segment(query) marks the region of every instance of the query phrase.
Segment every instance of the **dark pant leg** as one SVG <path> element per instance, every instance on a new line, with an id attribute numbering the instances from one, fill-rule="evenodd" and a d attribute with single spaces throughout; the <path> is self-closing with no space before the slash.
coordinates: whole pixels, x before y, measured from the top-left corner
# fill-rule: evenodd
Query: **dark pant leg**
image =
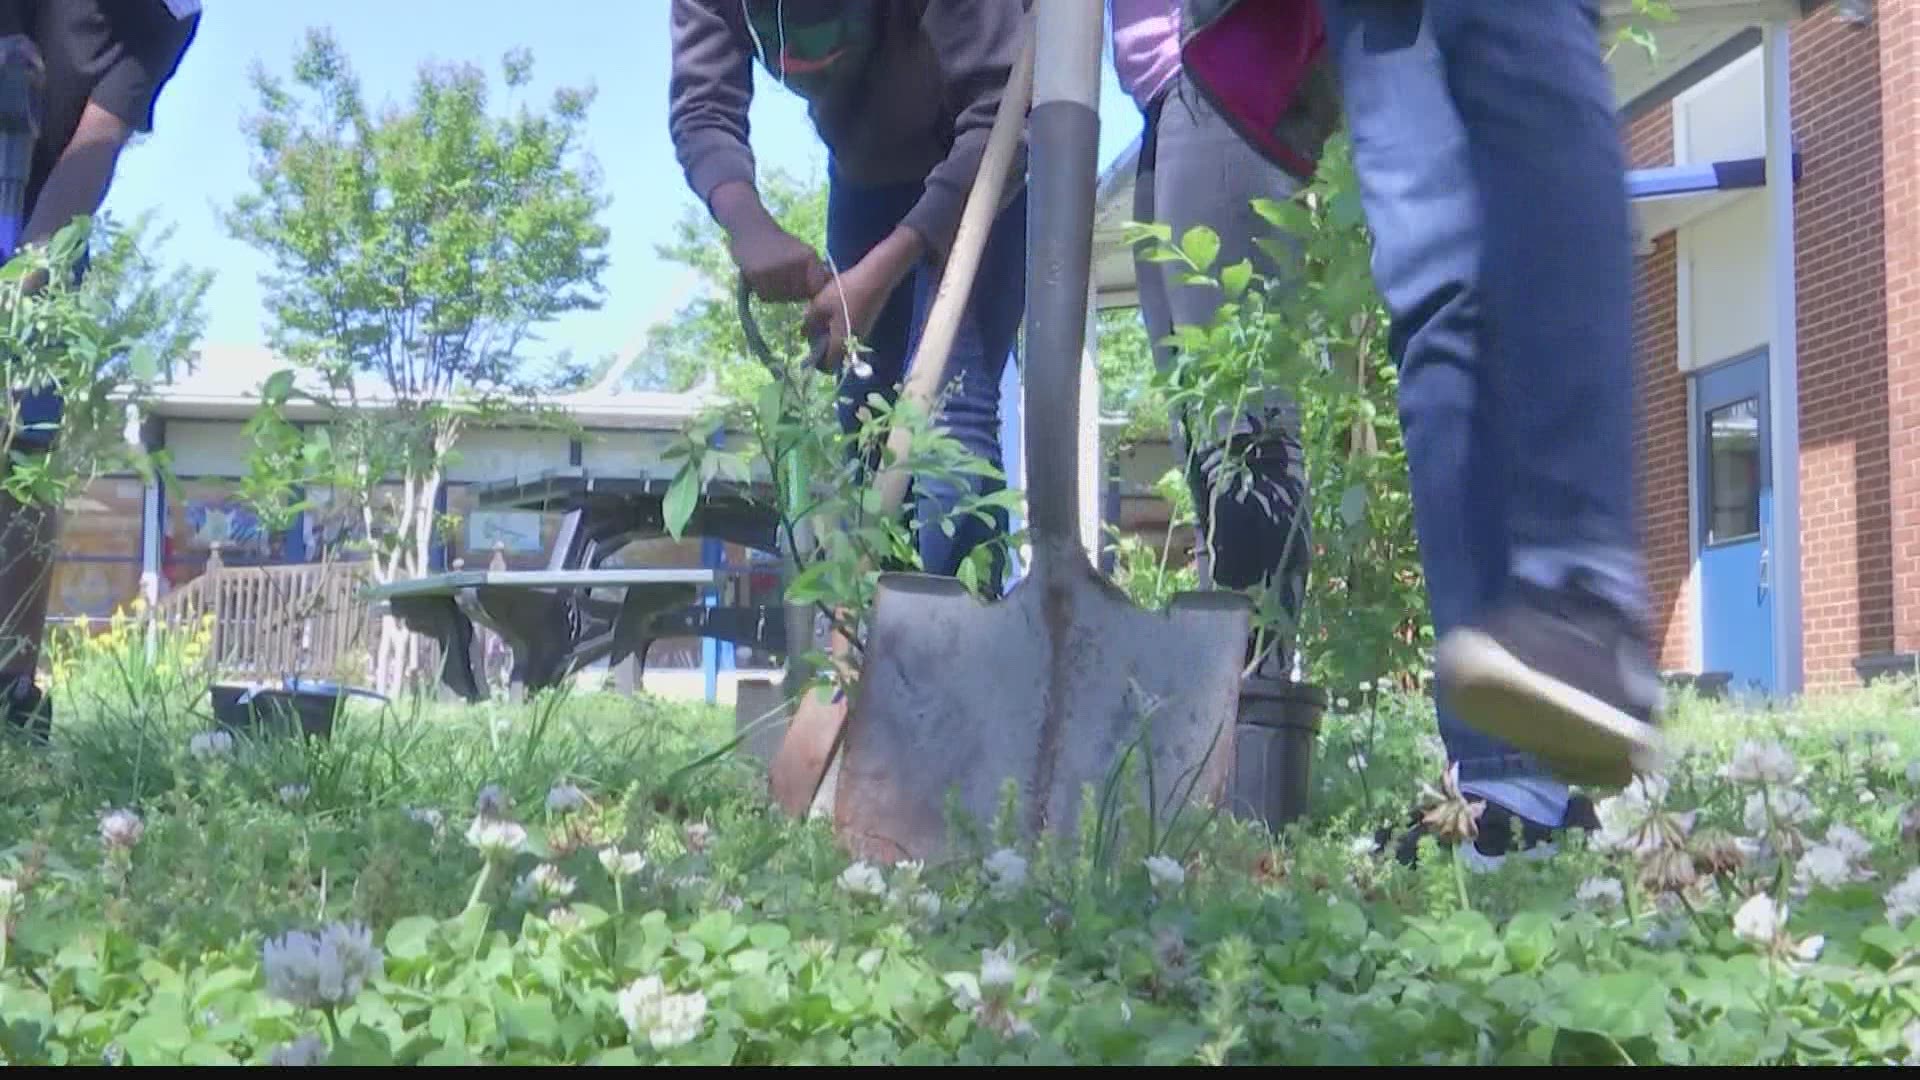
<path id="1" fill-rule="evenodd" d="M 1480 213 L 1466 134 L 1448 96 L 1445 70 L 1422 3 L 1411 0 L 1322 0 L 1345 103 L 1362 200 L 1373 237 L 1372 273 L 1392 317 L 1390 347 L 1400 371 L 1399 400 L 1423 571 L 1436 633 L 1442 635 L 1482 614 L 1497 600 L 1509 571 L 1506 471 L 1500 450 L 1501 408 L 1481 345 Z M 1443 707 L 1438 711 L 1441 738 L 1464 778 L 1545 774 L 1506 744 L 1472 729 Z"/>
<path id="2" fill-rule="evenodd" d="M 1025 288 L 1025 191 L 995 221 L 983 251 L 978 273 L 948 361 L 937 417 L 939 425 L 971 453 L 1000 469 L 999 382 L 1022 320 Z M 891 401 L 911 359 L 939 282 L 939 271 L 925 264 L 894 292 L 866 340 L 871 373 L 866 379 L 850 374 L 842 382 L 839 409 L 843 430 L 855 430 L 863 404 L 874 392 Z M 920 185 L 859 187 L 834 176 L 829 193 L 828 252 L 838 268 L 848 269 L 895 229 L 919 196 Z M 917 539 L 923 567 L 927 573 L 952 576 L 975 547 L 1006 536 L 1009 521 L 1004 511 L 994 511 L 989 524 L 971 516 L 956 520 L 952 537 L 935 523 L 919 530 Z M 958 504 L 964 492 L 952 482 L 916 480 L 911 496 L 916 520 L 935 522 Z M 996 551 L 984 581 L 989 594 L 997 593 L 1005 567 L 1005 553 Z M 1004 481 L 971 478 L 972 490 L 982 493 L 1004 487 Z"/>

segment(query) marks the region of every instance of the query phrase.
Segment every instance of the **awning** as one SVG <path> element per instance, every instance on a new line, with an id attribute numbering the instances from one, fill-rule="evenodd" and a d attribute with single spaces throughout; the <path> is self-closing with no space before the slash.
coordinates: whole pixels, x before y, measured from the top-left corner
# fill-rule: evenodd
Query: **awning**
<path id="1" fill-rule="evenodd" d="M 1641 22 L 1654 34 L 1655 54 L 1626 43 L 1615 49 L 1610 62 L 1624 118 L 1631 119 L 1659 107 L 1761 44 L 1761 25 L 1778 20 L 1792 21 L 1827 5 L 1828 0 L 1666 0 L 1674 18 L 1658 23 Z M 1764 158 L 1707 165 L 1634 171 L 1629 179 L 1641 236 L 1648 240 L 1714 211 L 1765 182 Z M 1132 260 L 1120 233 L 1133 216 L 1133 179 L 1138 157 L 1138 139 L 1102 175 L 1096 218 L 1094 276 L 1101 307 L 1128 307 L 1137 303 Z M 1632 0 L 1601 0 L 1608 35 L 1632 18 Z M 1795 157 L 1795 180 L 1799 173 L 1799 158 Z"/>

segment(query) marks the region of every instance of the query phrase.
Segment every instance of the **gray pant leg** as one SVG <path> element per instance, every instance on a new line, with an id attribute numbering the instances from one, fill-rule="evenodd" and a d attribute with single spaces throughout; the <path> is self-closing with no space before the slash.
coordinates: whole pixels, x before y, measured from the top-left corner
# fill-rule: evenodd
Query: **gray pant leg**
<path id="1" fill-rule="evenodd" d="M 1175 417 L 1175 446 L 1185 457 L 1204 536 L 1209 539 L 1211 577 L 1236 590 L 1263 584 L 1280 585 L 1284 610 L 1297 617 L 1304 591 L 1310 542 L 1298 404 L 1286 387 L 1273 386 L 1241 414 L 1202 421 L 1213 430 L 1195 434 L 1182 417 Z M 1281 281 L 1291 276 L 1290 267 L 1278 266 L 1254 243 L 1257 238 L 1287 239 L 1251 209 L 1254 199 L 1286 200 L 1303 185 L 1249 147 L 1185 79 L 1176 79 L 1159 101 L 1144 137 L 1135 200 L 1135 218 L 1170 225 L 1176 239 L 1192 226 L 1205 225 L 1218 234 L 1221 248 L 1215 270 L 1249 258 L 1259 276 Z M 1136 260 L 1141 308 L 1157 362 L 1164 370 L 1173 358 L 1164 340 L 1176 326 L 1210 323 L 1223 299 L 1218 288 L 1178 283 L 1170 264 Z M 1244 449 L 1252 475 L 1219 491 L 1208 482 L 1222 456 L 1224 439 Z"/>

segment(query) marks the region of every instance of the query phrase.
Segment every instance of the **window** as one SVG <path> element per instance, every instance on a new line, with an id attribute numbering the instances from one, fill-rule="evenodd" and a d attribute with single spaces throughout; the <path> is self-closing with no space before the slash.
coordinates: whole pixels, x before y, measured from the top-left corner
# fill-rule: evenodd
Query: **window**
<path id="1" fill-rule="evenodd" d="M 73 494 L 64 507 L 57 556 L 51 571 L 49 614 L 54 619 L 104 619 L 132 601 L 139 593 L 144 488 L 141 480 L 129 478 L 101 478 Z"/>
<path id="2" fill-rule="evenodd" d="M 1750 397 L 1707 412 L 1708 460 L 1707 464 L 1708 522 L 1707 544 L 1720 544 L 1754 538 L 1760 533 L 1760 509 L 1761 473 L 1759 400 Z"/>

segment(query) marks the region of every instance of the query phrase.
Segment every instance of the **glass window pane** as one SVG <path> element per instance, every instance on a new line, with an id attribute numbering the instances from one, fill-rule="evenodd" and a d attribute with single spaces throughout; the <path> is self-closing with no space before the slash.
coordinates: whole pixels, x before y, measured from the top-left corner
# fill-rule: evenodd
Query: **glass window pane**
<path id="1" fill-rule="evenodd" d="M 1760 529 L 1761 454 L 1758 398 L 1748 398 L 1708 412 L 1708 544 L 1722 543 L 1758 536 Z"/>

